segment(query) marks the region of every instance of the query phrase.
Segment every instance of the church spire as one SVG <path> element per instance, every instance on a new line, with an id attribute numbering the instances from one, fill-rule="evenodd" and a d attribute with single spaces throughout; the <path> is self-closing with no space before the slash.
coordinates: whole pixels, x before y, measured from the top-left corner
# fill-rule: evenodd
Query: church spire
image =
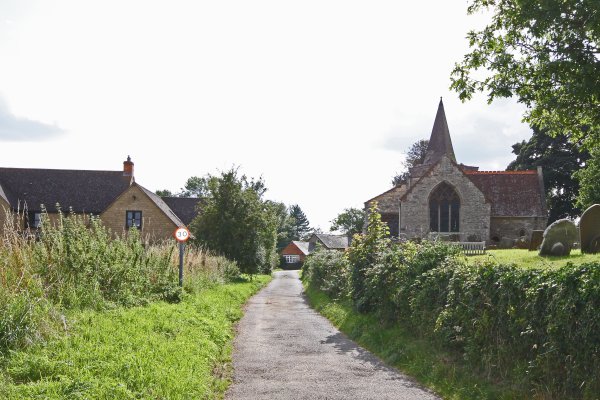
<path id="1" fill-rule="evenodd" d="M 441 96 L 435 119 L 424 162 L 423 164 L 433 164 L 437 162 L 445 155 L 456 162 L 456 160 L 448 127 L 443 104 Z"/>

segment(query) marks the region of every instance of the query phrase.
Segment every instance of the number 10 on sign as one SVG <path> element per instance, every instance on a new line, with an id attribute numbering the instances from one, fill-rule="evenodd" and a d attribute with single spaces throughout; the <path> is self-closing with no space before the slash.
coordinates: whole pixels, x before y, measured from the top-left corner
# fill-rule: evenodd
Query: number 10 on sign
<path id="1" fill-rule="evenodd" d="M 182 287 L 183 285 L 183 262 L 184 258 L 185 242 L 190 238 L 190 233 L 188 229 L 184 227 L 176 229 L 174 233 L 174 238 L 178 241 L 179 245 L 180 254 L 179 255 L 179 286 Z"/>

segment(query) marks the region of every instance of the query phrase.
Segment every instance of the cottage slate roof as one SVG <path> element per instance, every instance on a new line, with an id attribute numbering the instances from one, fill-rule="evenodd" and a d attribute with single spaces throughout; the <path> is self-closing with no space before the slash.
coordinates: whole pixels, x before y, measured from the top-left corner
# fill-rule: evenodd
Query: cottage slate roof
<path id="1" fill-rule="evenodd" d="M 447 156 L 452 160 L 456 162 L 456 158 L 454 152 L 448 126 L 441 97 L 439 104 L 425 157 L 423 164 L 425 165 L 437 163 L 445 154 Z"/>
<path id="2" fill-rule="evenodd" d="M 541 179 L 536 170 L 528 170 L 526 171 L 464 171 L 468 178 L 482 191 L 486 198 L 490 200 L 491 204 L 491 216 L 519 216 L 528 217 L 535 216 L 546 217 L 547 213 L 544 190 L 541 186 Z"/>
<path id="3" fill-rule="evenodd" d="M 204 200 L 199 198 L 185 197 L 162 197 L 162 199 L 179 218 L 184 224 L 189 225 L 196 216 L 198 212 L 197 206 L 201 206 Z"/>
<path id="4" fill-rule="evenodd" d="M 304 255 L 308 255 L 310 252 L 310 244 L 309 242 L 299 241 L 292 241 L 296 246 Z"/>
<path id="5" fill-rule="evenodd" d="M 29 211 L 40 211 L 42 203 L 51 212 L 56 211 L 56 203 L 60 204 L 62 211 L 68 211 L 71 207 L 74 212 L 100 214 L 117 197 L 130 186 L 131 177 L 124 177 L 122 171 L 66 170 L 50 169 L 0 168 L 0 194 L 10 205 L 13 210 L 24 209 L 24 203 Z"/>
<path id="6" fill-rule="evenodd" d="M 345 249 L 349 247 L 349 239 L 347 235 L 343 235 L 323 234 L 316 233 L 312 235 L 317 237 L 320 242 L 328 249 Z"/>

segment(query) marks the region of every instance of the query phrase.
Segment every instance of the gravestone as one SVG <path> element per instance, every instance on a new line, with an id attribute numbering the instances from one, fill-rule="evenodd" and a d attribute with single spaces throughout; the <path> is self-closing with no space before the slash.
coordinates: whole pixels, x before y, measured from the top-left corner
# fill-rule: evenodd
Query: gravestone
<path id="1" fill-rule="evenodd" d="M 499 248 L 504 249 L 509 249 L 513 248 L 514 244 L 514 240 L 510 238 L 504 237 L 502 237 L 498 245 Z"/>
<path id="2" fill-rule="evenodd" d="M 580 229 L 580 244 L 582 253 L 590 253 L 592 254 L 600 252 L 600 204 L 594 204 L 584 211 L 581 217 L 579 225 Z"/>
<path id="3" fill-rule="evenodd" d="M 541 256 L 564 256 L 569 255 L 574 243 L 577 241 L 577 227 L 573 222 L 567 219 L 562 219 L 556 221 L 546 228 L 543 235 L 543 239 L 539 254 Z"/>
<path id="4" fill-rule="evenodd" d="M 543 240 L 543 236 L 544 232 L 543 230 L 532 230 L 531 234 L 528 251 L 535 251 L 539 250 Z"/>

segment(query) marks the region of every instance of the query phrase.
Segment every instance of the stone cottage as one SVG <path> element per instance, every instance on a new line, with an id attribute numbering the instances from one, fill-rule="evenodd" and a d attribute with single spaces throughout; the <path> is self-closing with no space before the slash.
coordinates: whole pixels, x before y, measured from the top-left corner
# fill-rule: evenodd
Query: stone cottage
<path id="1" fill-rule="evenodd" d="M 530 235 L 532 230 L 545 229 L 547 222 L 547 212 L 543 183 L 542 169 L 521 171 L 481 171 L 476 167 L 457 163 L 453 148 L 442 101 L 440 100 L 424 162 L 409 170 L 409 180 L 365 202 L 366 209 L 376 200 L 383 221 L 388 224 L 392 236 L 411 238 L 430 238 L 439 236 L 458 241 L 484 241 L 488 243 L 499 243 L 502 238 L 513 239 Z"/>
<path id="2" fill-rule="evenodd" d="M 15 168 L 0 168 L 0 233 L 3 229 L 7 218 L 13 218 L 18 229 L 35 229 L 39 227 L 42 209 L 45 209 L 51 222 L 58 218 L 57 204 L 65 212 L 73 212 L 77 214 L 98 216 L 112 232 L 119 234 L 135 226 L 147 238 L 154 241 L 170 238 L 176 228 L 186 226 L 196 214 L 199 198 L 162 198 L 136 182 L 134 175 L 134 164 L 129 157 L 123 163 L 123 171 L 70 170 Z"/>

